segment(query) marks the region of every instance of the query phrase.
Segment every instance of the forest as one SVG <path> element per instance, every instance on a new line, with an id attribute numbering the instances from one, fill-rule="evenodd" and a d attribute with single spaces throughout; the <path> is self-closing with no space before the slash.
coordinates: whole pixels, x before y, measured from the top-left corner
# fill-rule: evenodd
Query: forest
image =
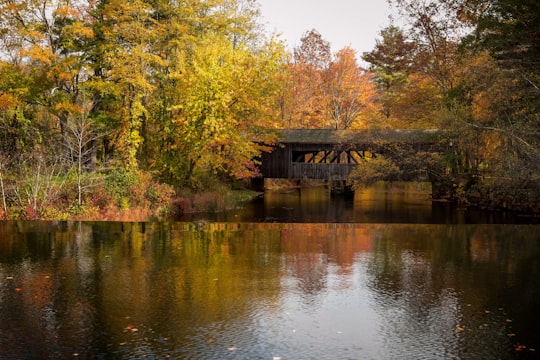
<path id="1" fill-rule="evenodd" d="M 446 187 L 448 199 L 469 205 L 506 209 L 532 214 L 540 212 L 540 4 L 537 0 L 388 0 L 395 12 L 392 24 L 381 30 L 373 50 L 360 54 L 349 46 L 335 52 L 317 29 L 308 29 L 292 52 L 278 35 L 265 32 L 257 0 L 0 0 L 0 219 L 115 219 L 122 213 L 132 220 L 196 209 L 197 200 L 209 207 L 225 207 L 247 180 L 257 175 L 257 157 L 275 141 L 280 129 L 307 128 L 354 129 L 441 129 L 452 139 L 452 148 L 444 155 L 420 154 L 399 161 L 378 158 L 355 172 L 351 181 L 395 179 L 411 171 L 411 163 L 419 163 Z"/>

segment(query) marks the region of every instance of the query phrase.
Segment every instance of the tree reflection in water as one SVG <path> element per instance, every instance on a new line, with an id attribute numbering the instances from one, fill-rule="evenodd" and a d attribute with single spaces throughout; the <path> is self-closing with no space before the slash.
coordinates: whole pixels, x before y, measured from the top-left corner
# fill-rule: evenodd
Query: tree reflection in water
<path id="1" fill-rule="evenodd" d="M 233 355 L 242 358 L 267 358 L 275 355 L 284 358 L 421 358 L 517 358 L 540 345 L 540 333 L 534 325 L 538 322 L 540 298 L 538 226 L 502 225 L 349 224 L 321 223 L 78 223 L 0 222 L 0 355 L 4 358 L 63 358 L 75 355 L 82 358 L 112 357 L 181 357 L 226 358 Z"/>

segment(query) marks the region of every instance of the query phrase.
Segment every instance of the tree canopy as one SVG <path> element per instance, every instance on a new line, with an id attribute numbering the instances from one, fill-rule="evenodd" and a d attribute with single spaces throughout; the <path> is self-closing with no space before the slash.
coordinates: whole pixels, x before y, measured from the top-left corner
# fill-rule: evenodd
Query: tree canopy
<path id="1" fill-rule="evenodd" d="M 171 181 L 188 181 L 191 176 L 175 177 L 170 174 L 189 174 L 196 166 L 233 175 L 250 173 L 249 161 L 258 151 L 251 146 L 246 149 L 246 140 L 261 135 L 261 128 L 275 128 L 272 102 L 276 99 L 279 69 L 284 57 L 283 47 L 276 41 L 264 37 L 257 25 L 258 8 L 254 2 L 246 0 L 178 2 L 137 0 L 131 1 L 104 0 L 96 2 L 35 0 L 31 1 L 0 1 L 2 31 L 0 35 L 5 60 L 2 64 L 3 77 L 0 85 L 3 119 L 11 125 L 13 131 L 22 131 L 21 124 L 27 120 L 40 135 L 46 131 L 58 136 L 61 142 L 44 144 L 62 147 L 62 142 L 66 143 L 67 127 L 71 118 L 79 116 L 84 106 L 95 126 L 107 132 L 99 144 L 92 144 L 105 162 L 113 159 L 129 170 L 137 170 L 143 163 Z M 224 157 L 209 159 L 210 149 L 219 149 Z M 59 133 L 55 132 L 54 123 L 60 124 Z M 18 136 L 21 142 L 26 142 L 25 136 Z M 32 134 L 27 141 L 36 140 Z"/>
<path id="2" fill-rule="evenodd" d="M 274 141 L 276 128 L 316 128 L 339 129 L 370 128 L 445 128 L 455 144 L 439 166 L 452 184 L 466 183 L 466 188 L 481 193 L 514 189 L 538 195 L 540 179 L 539 121 L 540 103 L 540 3 L 535 0 L 389 0 L 400 17 L 400 27 L 393 23 L 381 30 L 374 49 L 360 55 L 368 69 L 359 65 L 360 56 L 350 47 L 335 50 L 315 28 L 307 31 L 290 53 L 280 38 L 265 34 L 260 24 L 258 3 L 254 0 L 199 0 L 184 2 L 165 0 L 0 0 L 0 171 L 1 219 L 11 208 L 30 217 L 41 217 L 54 198 L 66 208 L 88 204 L 102 206 L 116 197 L 151 198 L 160 203 L 158 193 L 170 193 L 164 187 L 201 190 L 211 181 L 229 182 L 256 176 L 258 156 Z M 155 190 L 139 193 L 126 191 L 136 178 Z"/>

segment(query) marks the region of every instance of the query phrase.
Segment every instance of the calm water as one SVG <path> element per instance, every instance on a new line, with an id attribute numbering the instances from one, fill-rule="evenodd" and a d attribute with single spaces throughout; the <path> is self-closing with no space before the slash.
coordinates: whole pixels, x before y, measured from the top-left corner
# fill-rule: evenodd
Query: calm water
<path id="1" fill-rule="evenodd" d="M 302 208 L 267 198 L 266 208 L 253 214 L 266 217 L 261 221 L 137 223 L 0 222 L 0 359 L 9 359 L 341 359 L 510 359 L 537 358 L 540 352 L 540 225 L 455 223 L 454 219 L 464 219 L 463 213 L 448 218 L 448 224 L 425 220 L 430 208 L 412 201 L 418 215 L 402 203 L 403 214 L 395 213 L 388 223 L 353 222 L 350 207 L 343 211 L 347 223 L 339 223 L 335 210 L 311 200 L 295 200 Z M 311 222 L 285 222 L 274 209 L 279 207 L 305 219 L 313 213 Z M 369 213 L 366 203 L 353 200 L 354 216 Z M 221 215 L 239 219 L 247 216 L 241 211 Z M 325 207 L 330 214 L 327 222 L 318 221 Z M 397 223 L 404 218 L 419 219 L 424 222 Z M 373 204 L 373 217 L 385 213 Z"/>
<path id="2" fill-rule="evenodd" d="M 430 201 L 431 188 L 429 183 L 379 183 L 359 193 L 355 194 L 354 199 L 341 196 L 334 197 L 329 195 L 329 188 L 319 187 L 268 192 L 263 197 L 241 209 L 214 214 L 199 214 L 181 216 L 180 221 L 246 222 L 317 223 L 405 223 L 428 224 L 528 224 L 532 223 L 540 224 L 540 218 L 532 218 L 518 215 L 507 212 L 489 212 L 452 206 L 447 203 Z"/>

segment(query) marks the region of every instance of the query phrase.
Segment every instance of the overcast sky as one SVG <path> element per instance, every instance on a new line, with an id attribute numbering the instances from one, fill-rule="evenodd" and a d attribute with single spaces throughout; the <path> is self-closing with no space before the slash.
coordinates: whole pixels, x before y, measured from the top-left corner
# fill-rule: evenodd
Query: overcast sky
<path id="1" fill-rule="evenodd" d="M 350 46 L 357 51 L 358 56 L 373 49 L 380 30 L 390 24 L 388 17 L 390 13 L 386 0 L 258 0 L 261 6 L 262 20 L 270 32 L 274 31 L 282 34 L 281 38 L 286 41 L 290 50 L 298 45 L 303 34 L 314 28 L 329 42 L 334 53 L 346 46 Z"/>

